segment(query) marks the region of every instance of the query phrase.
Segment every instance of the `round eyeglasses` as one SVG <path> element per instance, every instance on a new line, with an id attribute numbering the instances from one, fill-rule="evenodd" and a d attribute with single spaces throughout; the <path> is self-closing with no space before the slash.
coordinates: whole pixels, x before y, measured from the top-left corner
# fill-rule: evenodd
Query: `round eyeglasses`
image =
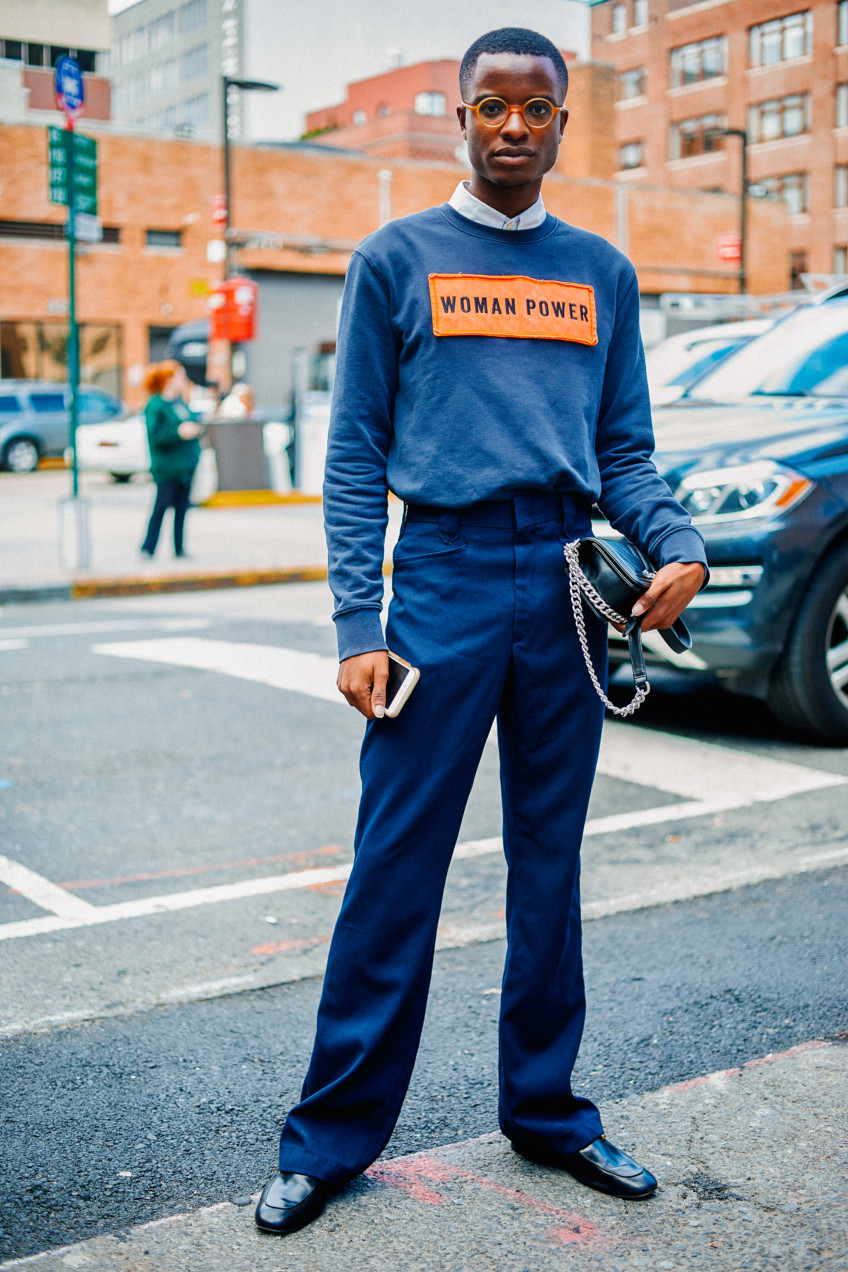
<path id="1" fill-rule="evenodd" d="M 521 106 L 511 105 L 499 97 L 487 97 L 476 105 L 464 102 L 460 103 L 476 115 L 480 123 L 489 128 L 497 128 L 502 126 L 514 110 L 518 110 L 529 127 L 539 129 L 547 127 L 556 115 L 565 110 L 564 106 L 556 107 L 547 99 L 541 97 L 530 99 Z"/>

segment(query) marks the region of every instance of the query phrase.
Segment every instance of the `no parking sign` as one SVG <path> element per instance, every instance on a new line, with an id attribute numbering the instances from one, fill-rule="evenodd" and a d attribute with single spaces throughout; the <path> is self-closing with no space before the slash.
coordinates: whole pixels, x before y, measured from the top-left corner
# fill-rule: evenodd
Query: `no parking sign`
<path id="1" fill-rule="evenodd" d="M 76 60 L 69 56 L 62 56 L 57 63 L 55 70 L 55 93 L 57 104 L 70 121 L 77 117 L 83 110 L 85 94 L 82 72 Z"/>

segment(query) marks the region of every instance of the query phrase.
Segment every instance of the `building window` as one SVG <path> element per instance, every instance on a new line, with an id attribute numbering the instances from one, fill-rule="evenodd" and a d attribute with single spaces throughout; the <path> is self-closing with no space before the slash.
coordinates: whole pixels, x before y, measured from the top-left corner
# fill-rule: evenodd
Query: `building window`
<path id="1" fill-rule="evenodd" d="M 4 321 L 0 322 L 0 378 L 44 380 L 60 384 L 67 380 L 67 326 L 65 321 Z M 118 326 L 100 324 L 79 324 L 81 379 L 117 395 L 121 393 L 122 329 Z"/>
<path id="2" fill-rule="evenodd" d="M 202 127 L 209 122 L 210 112 L 210 101 L 208 92 L 187 99 L 183 104 L 182 111 L 182 124 L 190 128 Z"/>
<path id="3" fill-rule="evenodd" d="M 148 247 L 160 247 L 177 248 L 181 247 L 181 230 L 170 230 L 148 229 L 146 232 L 146 243 Z"/>
<path id="4" fill-rule="evenodd" d="M 7 60 L 16 61 L 23 61 L 24 53 L 24 44 L 20 41 L 5 39 L 0 42 L 0 56 Z"/>
<path id="5" fill-rule="evenodd" d="M 207 24 L 208 17 L 207 8 L 207 0 L 188 0 L 188 2 L 181 5 L 179 12 L 179 28 L 181 34 L 186 34 L 199 29 Z"/>
<path id="6" fill-rule="evenodd" d="M 753 143 L 800 135 L 810 130 L 810 94 L 797 94 L 749 106 L 748 121 L 748 140 Z"/>
<path id="7" fill-rule="evenodd" d="M 643 141 L 634 141 L 621 146 L 619 152 L 619 168 L 622 170 L 630 170 L 643 166 L 645 161 L 645 147 Z"/>
<path id="8" fill-rule="evenodd" d="M 838 83 L 836 86 L 836 112 L 835 121 L 836 127 L 845 127 L 848 123 L 848 83 Z"/>
<path id="9" fill-rule="evenodd" d="M 627 8 L 625 4 L 615 4 L 612 10 L 612 32 L 615 34 L 620 34 L 625 32 L 627 28 Z"/>
<path id="10" fill-rule="evenodd" d="M 129 76 L 115 86 L 116 113 L 131 111 L 137 106 L 145 102 L 147 97 L 147 73 L 143 71 Z"/>
<path id="11" fill-rule="evenodd" d="M 147 51 L 147 30 L 144 26 L 123 35 L 115 45 L 116 65 L 127 66 L 145 55 Z"/>
<path id="12" fill-rule="evenodd" d="M 805 11 L 751 27 L 749 31 L 749 60 L 752 67 L 772 65 L 810 53 L 812 46 L 812 11 Z"/>
<path id="13" fill-rule="evenodd" d="M 726 74 L 726 37 L 721 36 L 671 49 L 670 60 L 670 82 L 672 88 L 700 82 Z"/>
<path id="14" fill-rule="evenodd" d="M 446 112 L 446 96 L 442 93 L 425 91 L 417 94 L 414 100 L 414 110 L 416 114 L 430 116 L 444 116 Z"/>
<path id="15" fill-rule="evenodd" d="M 645 67 L 638 67 L 621 72 L 619 79 L 619 100 L 630 100 L 645 95 L 647 88 L 647 73 Z"/>
<path id="16" fill-rule="evenodd" d="M 377 110 L 377 115 L 380 117 L 388 117 L 391 113 L 391 109 L 388 103 L 383 102 L 378 105 Z"/>
<path id="17" fill-rule="evenodd" d="M 153 20 L 149 25 L 149 48 L 151 52 L 167 46 L 176 38 L 176 11 L 171 11 Z"/>
<path id="18" fill-rule="evenodd" d="M 805 173 L 792 173 L 781 176 L 764 178 L 757 182 L 763 193 L 767 197 L 782 198 L 786 204 L 790 213 L 795 214 L 803 213 L 809 211 L 809 175 Z"/>
<path id="19" fill-rule="evenodd" d="M 171 105 L 163 109 L 150 115 L 146 122 L 152 130 L 163 132 L 175 131 L 178 126 L 178 113 L 176 105 Z"/>
<path id="20" fill-rule="evenodd" d="M 639 27 L 648 25 L 649 17 L 649 0 L 634 0 L 634 26 Z"/>
<path id="21" fill-rule="evenodd" d="M 352 115 L 352 121 L 353 125 L 359 127 L 364 125 L 367 121 L 367 115 L 365 111 L 361 109 L 356 109 Z"/>
<path id="22" fill-rule="evenodd" d="M 790 253 L 790 264 L 791 290 L 804 290 L 803 275 L 808 272 L 807 255 L 805 251 L 798 251 Z"/>
<path id="23" fill-rule="evenodd" d="M 840 275 L 844 275 L 848 274 L 848 246 L 842 245 L 838 245 L 834 247 L 833 267 L 833 273 Z"/>
<path id="24" fill-rule="evenodd" d="M 180 74 L 182 82 L 187 82 L 207 75 L 209 71 L 209 51 L 207 45 L 201 45 L 185 52 L 181 58 Z"/>
<path id="25" fill-rule="evenodd" d="M 162 93 L 170 91 L 177 86 L 177 63 L 174 58 L 150 67 L 149 78 L 150 95 L 155 97 Z"/>
<path id="26" fill-rule="evenodd" d="M 834 207 L 839 208 L 848 207 L 848 165 L 836 165 L 834 172 Z"/>
<path id="27" fill-rule="evenodd" d="M 837 7 L 837 44 L 841 46 L 848 43 L 848 0 L 838 0 Z"/>
<path id="28" fill-rule="evenodd" d="M 724 149 L 724 138 L 718 134 L 726 127 L 726 116 L 717 114 L 713 114 L 679 121 L 671 125 L 670 133 L 669 160 L 683 159 Z"/>

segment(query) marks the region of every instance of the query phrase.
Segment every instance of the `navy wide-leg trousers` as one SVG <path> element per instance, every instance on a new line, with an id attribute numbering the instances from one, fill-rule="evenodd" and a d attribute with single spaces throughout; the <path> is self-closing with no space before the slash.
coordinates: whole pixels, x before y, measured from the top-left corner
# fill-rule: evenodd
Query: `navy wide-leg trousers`
<path id="1" fill-rule="evenodd" d="M 454 511 L 410 506 L 396 551 L 387 632 L 389 647 L 421 668 L 421 679 L 398 717 L 368 723 L 361 755 L 362 794 L 355 843 L 355 859 L 331 945 L 318 1016 L 316 1041 L 300 1102 L 288 1115 L 281 1137 L 279 1167 L 339 1183 L 367 1168 L 388 1143 L 409 1084 L 424 1018 L 444 884 L 473 780 L 493 721 L 497 718 L 501 771 L 504 846 L 508 869 L 506 920 L 508 942 L 500 1014 L 499 1118 L 504 1134 L 525 1146 L 577 1151 L 603 1132 L 597 1108 L 571 1091 L 571 1075 L 579 1047 L 585 1014 L 579 898 L 579 851 L 600 741 L 603 708 L 590 683 L 577 637 L 563 570 L 562 542 L 590 532 L 587 507 L 560 495 L 531 494 Z M 601 677 L 606 665 L 606 625 L 587 615 L 591 652 Z"/>

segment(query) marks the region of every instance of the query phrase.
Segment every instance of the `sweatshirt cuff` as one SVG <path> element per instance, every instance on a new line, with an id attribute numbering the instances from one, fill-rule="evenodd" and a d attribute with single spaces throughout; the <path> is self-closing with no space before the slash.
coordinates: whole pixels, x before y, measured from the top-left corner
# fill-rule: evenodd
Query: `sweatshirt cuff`
<path id="1" fill-rule="evenodd" d="M 379 608 L 363 608 L 334 614 L 339 651 L 340 662 L 359 654 L 387 648 L 383 633 Z"/>
<path id="2" fill-rule="evenodd" d="M 658 545 L 656 565 L 658 569 L 670 563 L 699 563 L 704 567 L 705 575 L 701 590 L 707 586 L 710 576 L 703 537 L 696 529 L 688 527 L 682 527 L 665 536 Z"/>

